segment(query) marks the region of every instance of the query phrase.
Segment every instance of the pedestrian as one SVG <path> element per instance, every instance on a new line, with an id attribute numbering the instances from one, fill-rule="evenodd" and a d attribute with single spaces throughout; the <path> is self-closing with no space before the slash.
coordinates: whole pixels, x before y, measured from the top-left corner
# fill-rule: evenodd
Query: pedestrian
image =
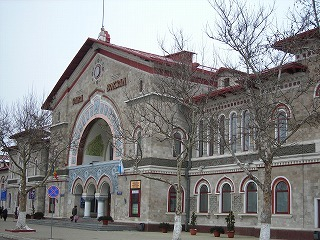
<path id="1" fill-rule="evenodd" d="M 1 206 L 0 209 L 0 218 L 2 219 L 3 206 Z"/>
<path id="2" fill-rule="evenodd" d="M 6 207 L 2 212 L 2 216 L 4 220 L 5 221 L 6 221 L 8 214 Z"/>
<path id="3" fill-rule="evenodd" d="M 17 206 L 15 209 L 14 215 L 15 219 L 18 219 L 19 211 Z"/>
<path id="4" fill-rule="evenodd" d="M 72 210 L 72 214 L 71 218 L 72 216 L 71 221 L 75 220 L 76 223 L 78 219 L 77 212 L 77 207 L 76 204 Z"/>

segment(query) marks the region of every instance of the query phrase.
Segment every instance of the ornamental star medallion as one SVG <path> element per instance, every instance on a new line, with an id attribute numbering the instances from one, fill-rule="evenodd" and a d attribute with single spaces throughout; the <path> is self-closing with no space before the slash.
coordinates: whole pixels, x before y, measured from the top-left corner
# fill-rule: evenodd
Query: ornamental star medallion
<path id="1" fill-rule="evenodd" d="M 98 84 L 101 80 L 103 76 L 104 70 L 105 72 L 104 62 L 101 60 L 103 59 L 97 58 L 95 61 L 92 71 L 92 81 L 96 84 Z"/>

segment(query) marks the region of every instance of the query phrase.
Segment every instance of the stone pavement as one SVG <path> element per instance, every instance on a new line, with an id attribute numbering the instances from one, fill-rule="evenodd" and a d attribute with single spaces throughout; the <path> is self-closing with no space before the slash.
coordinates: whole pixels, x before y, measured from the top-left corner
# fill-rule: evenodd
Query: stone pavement
<path id="1" fill-rule="evenodd" d="M 11 239 L 22 240 L 46 240 L 50 239 L 61 240 L 145 240 L 168 240 L 172 239 L 172 232 L 167 233 L 155 232 L 124 231 L 108 231 L 86 230 L 67 227 L 42 225 L 35 224 L 37 221 L 31 221 L 27 223 L 29 227 L 36 230 L 36 232 L 20 232 L 18 233 L 5 231 L 5 229 L 14 229 L 16 222 L 12 218 L 8 218 L 6 222 L 1 219 L 0 222 L 0 236 Z M 205 240 L 212 239 L 215 237 L 209 233 L 199 233 L 195 236 L 191 236 L 190 233 L 182 232 L 182 240 Z M 253 237 L 239 236 L 236 235 L 234 239 L 247 240 L 253 240 L 258 239 Z M 227 235 L 223 233 L 219 239 L 227 239 Z M 79 224 L 77 223 L 69 222 L 65 224 Z"/>

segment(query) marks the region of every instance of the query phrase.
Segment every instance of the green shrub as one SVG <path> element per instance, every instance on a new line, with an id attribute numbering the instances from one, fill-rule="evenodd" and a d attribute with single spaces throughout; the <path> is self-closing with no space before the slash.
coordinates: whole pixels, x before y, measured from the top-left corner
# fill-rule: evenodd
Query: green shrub
<path id="1" fill-rule="evenodd" d="M 34 219 L 43 219 L 44 217 L 44 213 L 42 212 L 35 212 L 34 215 Z"/>
<path id="2" fill-rule="evenodd" d="M 220 233 L 223 234 L 225 233 L 223 227 L 219 226 L 215 226 L 210 228 L 210 233 L 214 233 L 212 232 L 216 231 Z"/>

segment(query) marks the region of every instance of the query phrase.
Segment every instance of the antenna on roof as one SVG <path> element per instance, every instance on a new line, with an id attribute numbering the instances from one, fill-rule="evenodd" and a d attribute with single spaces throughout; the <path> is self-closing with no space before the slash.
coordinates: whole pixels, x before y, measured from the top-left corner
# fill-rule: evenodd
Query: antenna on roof
<path id="1" fill-rule="evenodd" d="M 102 28 L 104 28 L 104 0 L 103 1 L 103 7 L 102 11 L 103 9 L 102 20 Z"/>
<path id="2" fill-rule="evenodd" d="M 104 0 L 102 0 L 103 2 L 103 10 L 102 23 L 101 32 L 99 33 L 98 40 L 104 41 L 108 43 L 110 43 L 110 36 L 108 32 L 104 29 Z"/>

